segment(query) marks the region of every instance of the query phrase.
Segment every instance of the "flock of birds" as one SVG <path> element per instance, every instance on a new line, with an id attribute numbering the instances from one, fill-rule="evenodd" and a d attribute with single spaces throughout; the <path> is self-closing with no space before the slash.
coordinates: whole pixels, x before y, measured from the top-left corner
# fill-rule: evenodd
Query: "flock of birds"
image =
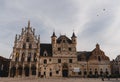
<path id="1" fill-rule="evenodd" d="M 103 11 L 106 11 L 106 9 L 103 9 Z M 97 16 L 99 16 L 98 13 Z"/>

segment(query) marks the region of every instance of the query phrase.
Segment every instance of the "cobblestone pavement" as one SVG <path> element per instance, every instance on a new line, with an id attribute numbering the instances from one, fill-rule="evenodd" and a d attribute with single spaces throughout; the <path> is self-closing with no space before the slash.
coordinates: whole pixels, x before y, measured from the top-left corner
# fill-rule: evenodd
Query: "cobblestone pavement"
<path id="1" fill-rule="evenodd" d="M 99 78 L 100 79 L 95 79 L 91 78 L 93 79 L 89 78 L 91 79 L 87 78 L 46 78 L 48 79 L 44 78 L 40 79 L 42 78 L 0 78 L 0 82 L 120 82 L 120 79 L 113 79 L 107 80 L 109 79 L 104 79 L 104 81 L 103 81 Z"/>

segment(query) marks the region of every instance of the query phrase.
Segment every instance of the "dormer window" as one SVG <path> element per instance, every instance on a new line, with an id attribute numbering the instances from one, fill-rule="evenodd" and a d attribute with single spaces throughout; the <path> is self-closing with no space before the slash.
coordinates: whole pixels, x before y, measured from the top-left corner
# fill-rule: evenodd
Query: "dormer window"
<path id="1" fill-rule="evenodd" d="M 101 57 L 99 55 L 98 57 L 98 61 L 101 61 Z"/>
<path id="2" fill-rule="evenodd" d="M 46 49 L 43 54 L 43 56 L 47 56 L 48 55 Z"/>
<path id="3" fill-rule="evenodd" d="M 65 43 L 65 40 L 63 40 L 63 43 Z"/>

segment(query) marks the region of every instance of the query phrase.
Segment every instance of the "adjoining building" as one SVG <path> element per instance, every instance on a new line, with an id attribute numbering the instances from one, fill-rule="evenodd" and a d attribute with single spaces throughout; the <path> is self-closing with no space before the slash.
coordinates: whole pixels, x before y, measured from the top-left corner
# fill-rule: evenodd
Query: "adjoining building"
<path id="1" fill-rule="evenodd" d="M 111 74 L 115 76 L 113 77 L 120 76 L 120 55 L 118 55 L 115 59 L 111 61 Z"/>
<path id="2" fill-rule="evenodd" d="M 89 52 L 85 51 L 78 51 L 76 50 L 77 42 L 77 38 L 74 32 L 73 33 L 71 37 L 72 38 L 69 38 L 65 35 L 59 35 L 61 36 L 57 37 L 54 31 L 51 37 L 51 43 L 41 43 L 40 40 L 40 36 L 36 36 L 35 33 L 35 29 L 32 29 L 31 25 L 30 27 L 30 20 L 28 23 L 28 26 L 24 28 L 22 28 L 22 31 L 20 35 L 16 35 L 14 43 L 13 51 L 11 56 L 11 60 L 9 70 L 9 76 L 12 77 L 73 77 L 77 76 L 82 77 L 93 76 L 91 75 L 99 76 L 104 74 L 109 75 L 111 74 L 110 62 L 109 57 L 107 57 L 103 51 L 100 48 L 99 44 L 96 44 L 96 48 L 92 51 Z"/>
<path id="3" fill-rule="evenodd" d="M 0 56 L 0 77 L 8 77 L 9 71 L 9 66 L 10 60 L 6 58 Z"/>

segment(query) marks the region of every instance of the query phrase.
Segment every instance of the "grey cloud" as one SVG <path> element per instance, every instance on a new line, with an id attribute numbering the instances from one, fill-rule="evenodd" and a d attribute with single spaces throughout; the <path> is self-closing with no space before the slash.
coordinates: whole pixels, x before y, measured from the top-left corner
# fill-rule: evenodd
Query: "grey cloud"
<path id="1" fill-rule="evenodd" d="M 27 20 L 31 20 L 31 26 L 36 29 L 36 34 L 41 36 L 41 42 L 50 42 L 50 36 L 51 36 L 54 29 L 55 29 L 57 37 L 58 35 L 59 37 L 60 33 L 65 34 L 70 37 L 71 37 L 73 29 L 75 30 L 76 34 L 78 37 L 78 44 L 77 46 L 78 50 L 92 50 L 97 42 L 101 44 L 103 49 L 104 49 L 108 56 L 110 56 L 112 60 L 113 56 L 111 55 L 115 55 L 119 54 L 119 50 L 118 52 L 119 46 L 115 46 L 116 44 L 119 45 L 119 31 L 117 31 L 116 36 L 115 38 L 113 34 L 115 32 L 114 30 L 119 28 L 119 14 L 117 14 L 120 6 L 119 5 L 119 0 L 114 1 L 112 0 L 90 0 L 92 1 L 84 0 L 35 0 L 22 0 L 18 1 L 14 0 L 3 0 L 5 1 L 0 1 L 0 11 L 2 11 L 0 14 L 0 31 L 1 35 L 0 36 L 0 45 L 4 47 L 0 48 L 2 52 L 0 52 L 0 55 L 6 55 L 6 57 L 10 54 L 10 50 L 12 53 L 12 48 L 14 40 L 15 34 L 20 34 L 21 32 L 21 28 L 23 28 L 28 25 L 27 24 Z M 117 47 L 117 50 L 113 49 Z M 102 10 L 105 9 L 105 11 Z"/>

